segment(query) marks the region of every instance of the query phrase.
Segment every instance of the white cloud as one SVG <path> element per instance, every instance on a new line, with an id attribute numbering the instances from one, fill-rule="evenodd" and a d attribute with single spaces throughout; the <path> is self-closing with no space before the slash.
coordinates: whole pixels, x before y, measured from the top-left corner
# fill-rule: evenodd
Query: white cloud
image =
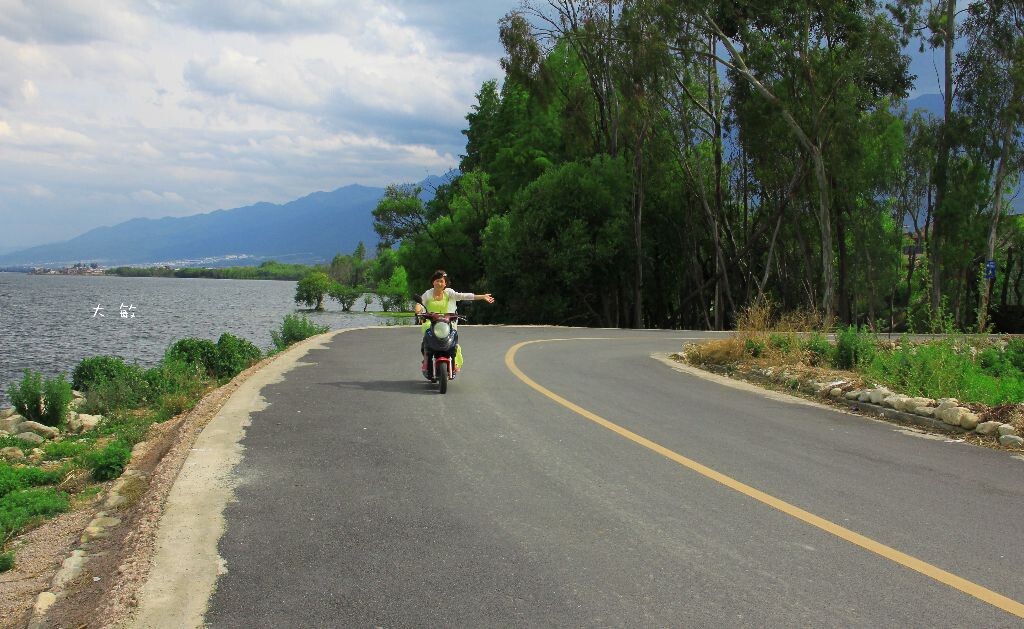
<path id="1" fill-rule="evenodd" d="M 136 191 L 131 194 L 131 198 L 137 202 L 149 204 L 164 204 L 169 203 L 180 204 L 186 202 L 181 196 L 173 192 L 165 192 L 159 193 L 146 189 Z"/>
<path id="2" fill-rule="evenodd" d="M 55 196 L 54 193 L 45 187 L 37 184 L 27 184 L 25 187 L 25 191 L 29 196 L 37 198 L 51 198 Z"/>
<path id="3" fill-rule="evenodd" d="M 0 37 L 19 42 L 35 42 L 51 44 L 64 44 L 83 43 L 105 40 L 116 40 L 139 34 L 143 29 L 144 19 L 126 3 L 113 0 L 98 2 L 82 2 L 75 0 L 0 0 Z"/>
<path id="4" fill-rule="evenodd" d="M 38 89 L 33 81 L 26 79 L 22 81 L 20 91 L 21 95 L 25 101 L 29 103 L 35 100 L 38 95 Z"/>
<path id="5" fill-rule="evenodd" d="M 137 144 L 137 154 L 148 158 L 155 159 L 162 157 L 163 153 L 154 147 L 147 141 Z"/>
<path id="6" fill-rule="evenodd" d="M 279 61 L 270 62 L 255 56 L 249 56 L 232 49 L 224 49 L 215 57 L 189 61 L 185 67 L 184 78 L 192 88 L 218 96 L 232 96 L 246 102 L 287 110 L 315 107 L 324 101 L 322 94 L 327 86 L 326 82 L 305 68 Z"/>

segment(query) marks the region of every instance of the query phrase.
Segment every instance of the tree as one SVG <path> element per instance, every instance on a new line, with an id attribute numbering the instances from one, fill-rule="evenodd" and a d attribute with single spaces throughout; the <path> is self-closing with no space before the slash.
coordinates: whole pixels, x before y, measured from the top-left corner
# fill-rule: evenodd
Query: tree
<path id="1" fill-rule="evenodd" d="M 308 305 L 318 311 L 324 311 L 324 297 L 329 293 L 333 286 L 332 280 L 324 273 L 320 271 L 313 271 L 298 281 L 295 298 L 295 302 L 301 305 Z"/>

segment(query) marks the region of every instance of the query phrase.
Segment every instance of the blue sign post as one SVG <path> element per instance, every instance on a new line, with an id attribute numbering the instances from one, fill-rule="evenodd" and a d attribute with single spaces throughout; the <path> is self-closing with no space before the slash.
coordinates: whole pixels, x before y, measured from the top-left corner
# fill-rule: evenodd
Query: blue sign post
<path id="1" fill-rule="evenodd" d="M 985 278 L 989 280 L 994 280 L 996 277 L 996 262 L 993 260 L 988 260 L 985 265 Z"/>

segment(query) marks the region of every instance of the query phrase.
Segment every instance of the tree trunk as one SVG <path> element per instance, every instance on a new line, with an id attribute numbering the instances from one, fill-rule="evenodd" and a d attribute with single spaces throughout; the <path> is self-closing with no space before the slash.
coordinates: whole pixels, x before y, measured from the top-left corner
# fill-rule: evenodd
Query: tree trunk
<path id="1" fill-rule="evenodd" d="M 1007 259 L 1002 283 L 1000 304 L 1001 308 L 1007 306 L 1007 293 L 1009 276 L 1014 262 L 1013 256 L 1015 248 L 1011 247 L 1007 251 Z"/>
<path id="2" fill-rule="evenodd" d="M 1004 123 L 1001 153 L 995 177 L 995 191 L 986 250 L 987 254 L 986 261 L 995 259 L 995 251 L 998 223 L 1002 213 L 1002 200 L 1003 186 L 1006 169 L 1006 164 L 1009 158 L 1010 146 L 1013 140 L 1014 122 L 1012 117 L 1008 116 Z M 978 329 L 982 333 L 987 325 L 989 304 L 994 283 L 994 279 L 984 279 L 984 286 L 979 286 L 979 295 Z M 1014 97 L 1018 96 L 1014 92 Z"/>
<path id="3" fill-rule="evenodd" d="M 953 76 L 956 0 L 945 0 L 946 31 L 944 35 L 944 107 L 943 122 L 937 150 L 937 162 L 935 171 L 936 211 L 933 217 L 933 232 L 931 241 L 930 264 L 932 279 L 932 311 L 937 313 L 941 303 L 943 281 L 941 247 L 946 238 L 944 222 L 939 218 L 949 210 L 944 207 L 948 182 L 948 171 L 951 149 L 951 121 L 954 83 Z"/>

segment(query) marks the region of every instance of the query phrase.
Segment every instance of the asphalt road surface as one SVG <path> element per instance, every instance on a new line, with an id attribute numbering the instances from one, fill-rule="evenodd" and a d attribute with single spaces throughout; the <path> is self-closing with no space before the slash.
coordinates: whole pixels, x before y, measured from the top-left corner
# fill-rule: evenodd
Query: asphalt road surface
<path id="1" fill-rule="evenodd" d="M 675 370 L 650 355 L 673 352 L 700 333 L 549 328 L 462 327 L 466 367 L 443 396 L 419 376 L 418 327 L 343 332 L 261 392 L 269 406 L 253 414 L 242 443 L 245 455 L 234 469 L 235 499 L 225 509 L 226 528 L 217 548 L 227 567 L 209 601 L 205 622 L 211 627 L 604 626 L 673 627 L 1024 627 L 1024 462 L 1002 451 L 906 434 L 895 425 L 735 388 Z"/>

